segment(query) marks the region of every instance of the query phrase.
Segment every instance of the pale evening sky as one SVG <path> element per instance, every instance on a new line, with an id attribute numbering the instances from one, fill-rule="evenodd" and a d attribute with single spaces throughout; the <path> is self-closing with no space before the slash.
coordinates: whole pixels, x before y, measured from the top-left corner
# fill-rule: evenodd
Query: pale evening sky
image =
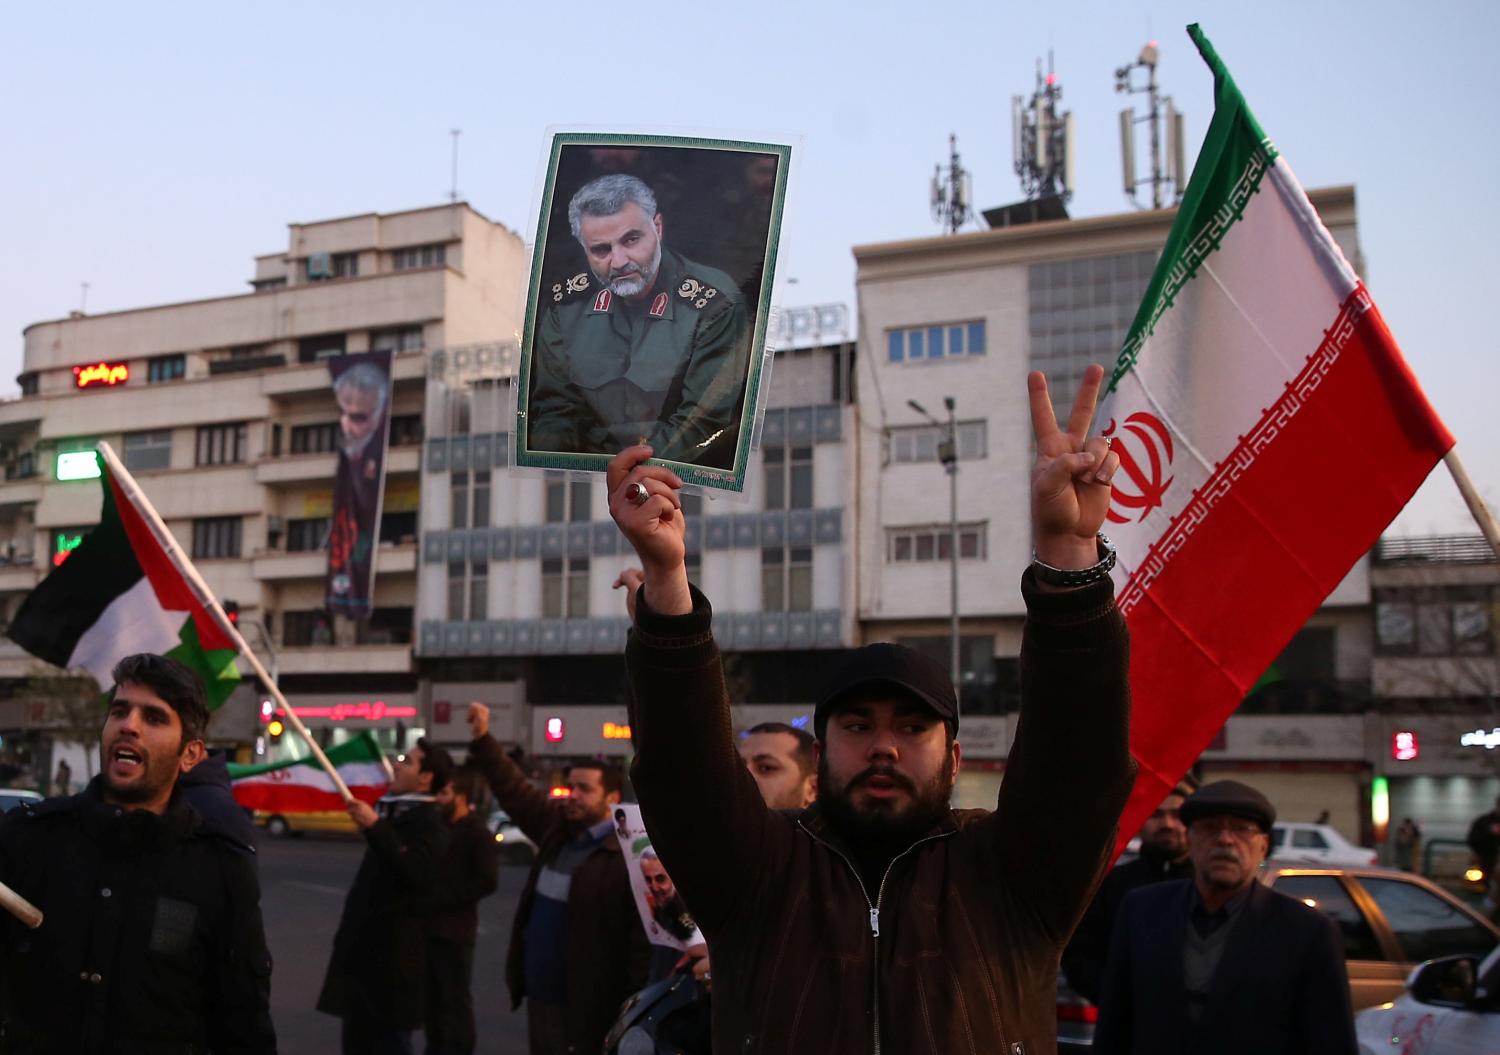
<path id="1" fill-rule="evenodd" d="M 85 281 L 90 314 L 247 291 L 254 255 L 284 248 L 287 223 L 438 204 L 449 191 L 449 128 L 462 128 L 459 192 L 481 212 L 527 235 L 546 128 L 577 125 L 801 136 L 801 156 L 779 264 L 783 305 L 854 301 L 851 245 L 933 235 L 926 186 L 954 131 L 981 208 L 1021 197 L 1011 166 L 1009 96 L 1031 91 L 1036 59 L 1050 49 L 1080 136 L 1074 217 L 1122 212 L 1113 69 L 1132 60 L 1148 37 L 1161 42 L 1160 82 L 1186 114 L 1191 159 L 1210 119 L 1212 81 L 1182 29 L 1200 20 L 1266 129 L 1307 187 L 1355 183 L 1367 283 L 1490 504 L 1500 503 L 1500 358 L 1487 312 L 1494 303 L 1492 253 L 1500 228 L 1500 157 L 1493 114 L 1500 6 L 1491 2 L 1156 3 L 996 3 L 785 2 L 608 5 L 411 3 L 10 5 L 1 10 L 0 120 L 5 146 L 0 185 L 7 250 L 0 258 L 0 393 L 15 393 L 24 326 L 77 309 Z M 1405 534 L 1476 530 L 1441 468 L 1392 529 Z"/>

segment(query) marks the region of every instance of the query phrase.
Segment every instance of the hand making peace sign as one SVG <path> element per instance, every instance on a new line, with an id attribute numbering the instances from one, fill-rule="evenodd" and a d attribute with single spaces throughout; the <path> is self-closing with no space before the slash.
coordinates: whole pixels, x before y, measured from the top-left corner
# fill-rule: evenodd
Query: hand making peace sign
<path id="1" fill-rule="evenodd" d="M 1032 475 L 1032 529 L 1037 558 L 1057 568 L 1078 569 L 1092 566 L 1099 560 L 1096 539 L 1109 508 L 1111 493 L 1110 481 L 1119 465 L 1119 456 L 1110 450 L 1108 439 L 1088 435 L 1104 373 L 1102 366 L 1087 367 L 1064 430 L 1058 426 L 1044 374 L 1033 371 L 1028 378 L 1029 399 L 1037 452 Z"/>

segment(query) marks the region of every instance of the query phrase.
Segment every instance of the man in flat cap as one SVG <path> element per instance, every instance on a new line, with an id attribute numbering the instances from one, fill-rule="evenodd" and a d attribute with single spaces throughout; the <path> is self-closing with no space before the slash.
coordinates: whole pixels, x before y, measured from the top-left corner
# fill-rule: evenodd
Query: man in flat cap
<path id="1" fill-rule="evenodd" d="M 1105 969 L 1095 1049 L 1102 1055 L 1146 1053 L 1170 1055 L 1355 1054 L 1356 1044 L 1341 939 L 1333 923 L 1319 911 L 1255 881 L 1268 850 L 1275 809 L 1262 793 L 1244 784 L 1227 780 L 1204 785 L 1182 804 L 1181 819 L 1186 826 L 1193 878 L 1148 886 L 1129 895 L 1121 906 Z"/>

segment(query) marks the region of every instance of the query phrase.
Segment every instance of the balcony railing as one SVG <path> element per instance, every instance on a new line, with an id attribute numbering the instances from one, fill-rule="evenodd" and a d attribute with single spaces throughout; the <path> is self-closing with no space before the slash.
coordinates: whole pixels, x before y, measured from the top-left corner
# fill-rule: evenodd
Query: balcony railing
<path id="1" fill-rule="evenodd" d="M 1414 536 L 1402 538 L 1382 538 L 1377 545 L 1374 557 L 1376 563 L 1385 565 L 1400 564 L 1471 564 L 1496 562 L 1496 554 L 1483 535 L 1442 535 L 1438 536 Z"/>

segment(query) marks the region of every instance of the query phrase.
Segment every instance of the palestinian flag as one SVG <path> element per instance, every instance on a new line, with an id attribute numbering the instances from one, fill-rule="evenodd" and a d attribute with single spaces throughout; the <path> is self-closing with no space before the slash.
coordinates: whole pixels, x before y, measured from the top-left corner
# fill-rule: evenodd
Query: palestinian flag
<path id="1" fill-rule="evenodd" d="M 234 797 L 242 807 L 274 814 L 320 812 L 345 813 L 345 805 L 331 778 L 313 757 L 259 765 L 229 765 Z M 389 778 L 381 760 L 381 749 L 369 730 L 325 753 L 356 799 L 372 804 L 385 793 Z"/>
<path id="2" fill-rule="evenodd" d="M 1261 129 L 1212 47 L 1195 24 L 1188 31 L 1215 75 L 1215 114 L 1157 269 L 1110 379 L 1096 420 L 1122 458 L 1106 530 L 1118 547 L 1117 597 L 1131 630 L 1132 751 L 1140 767 L 1137 785 L 1120 823 L 1126 840 L 1186 771 L 1288 642 L 1390 523 L 1454 441 L 1426 400 L 1368 292 L 1309 202 L 1291 170 Z"/>
<path id="3" fill-rule="evenodd" d="M 57 667 L 87 669 L 106 692 L 112 687 L 111 669 L 123 656 L 143 652 L 161 653 L 178 660 L 203 677 L 210 709 L 217 709 L 238 684 L 237 647 L 209 610 L 212 601 L 196 591 L 157 536 L 148 517 L 130 501 L 129 494 L 138 492 L 132 479 L 117 480 L 103 455 L 98 453 L 103 499 L 99 525 L 27 597 L 9 628 L 9 636 L 26 651 Z"/>

